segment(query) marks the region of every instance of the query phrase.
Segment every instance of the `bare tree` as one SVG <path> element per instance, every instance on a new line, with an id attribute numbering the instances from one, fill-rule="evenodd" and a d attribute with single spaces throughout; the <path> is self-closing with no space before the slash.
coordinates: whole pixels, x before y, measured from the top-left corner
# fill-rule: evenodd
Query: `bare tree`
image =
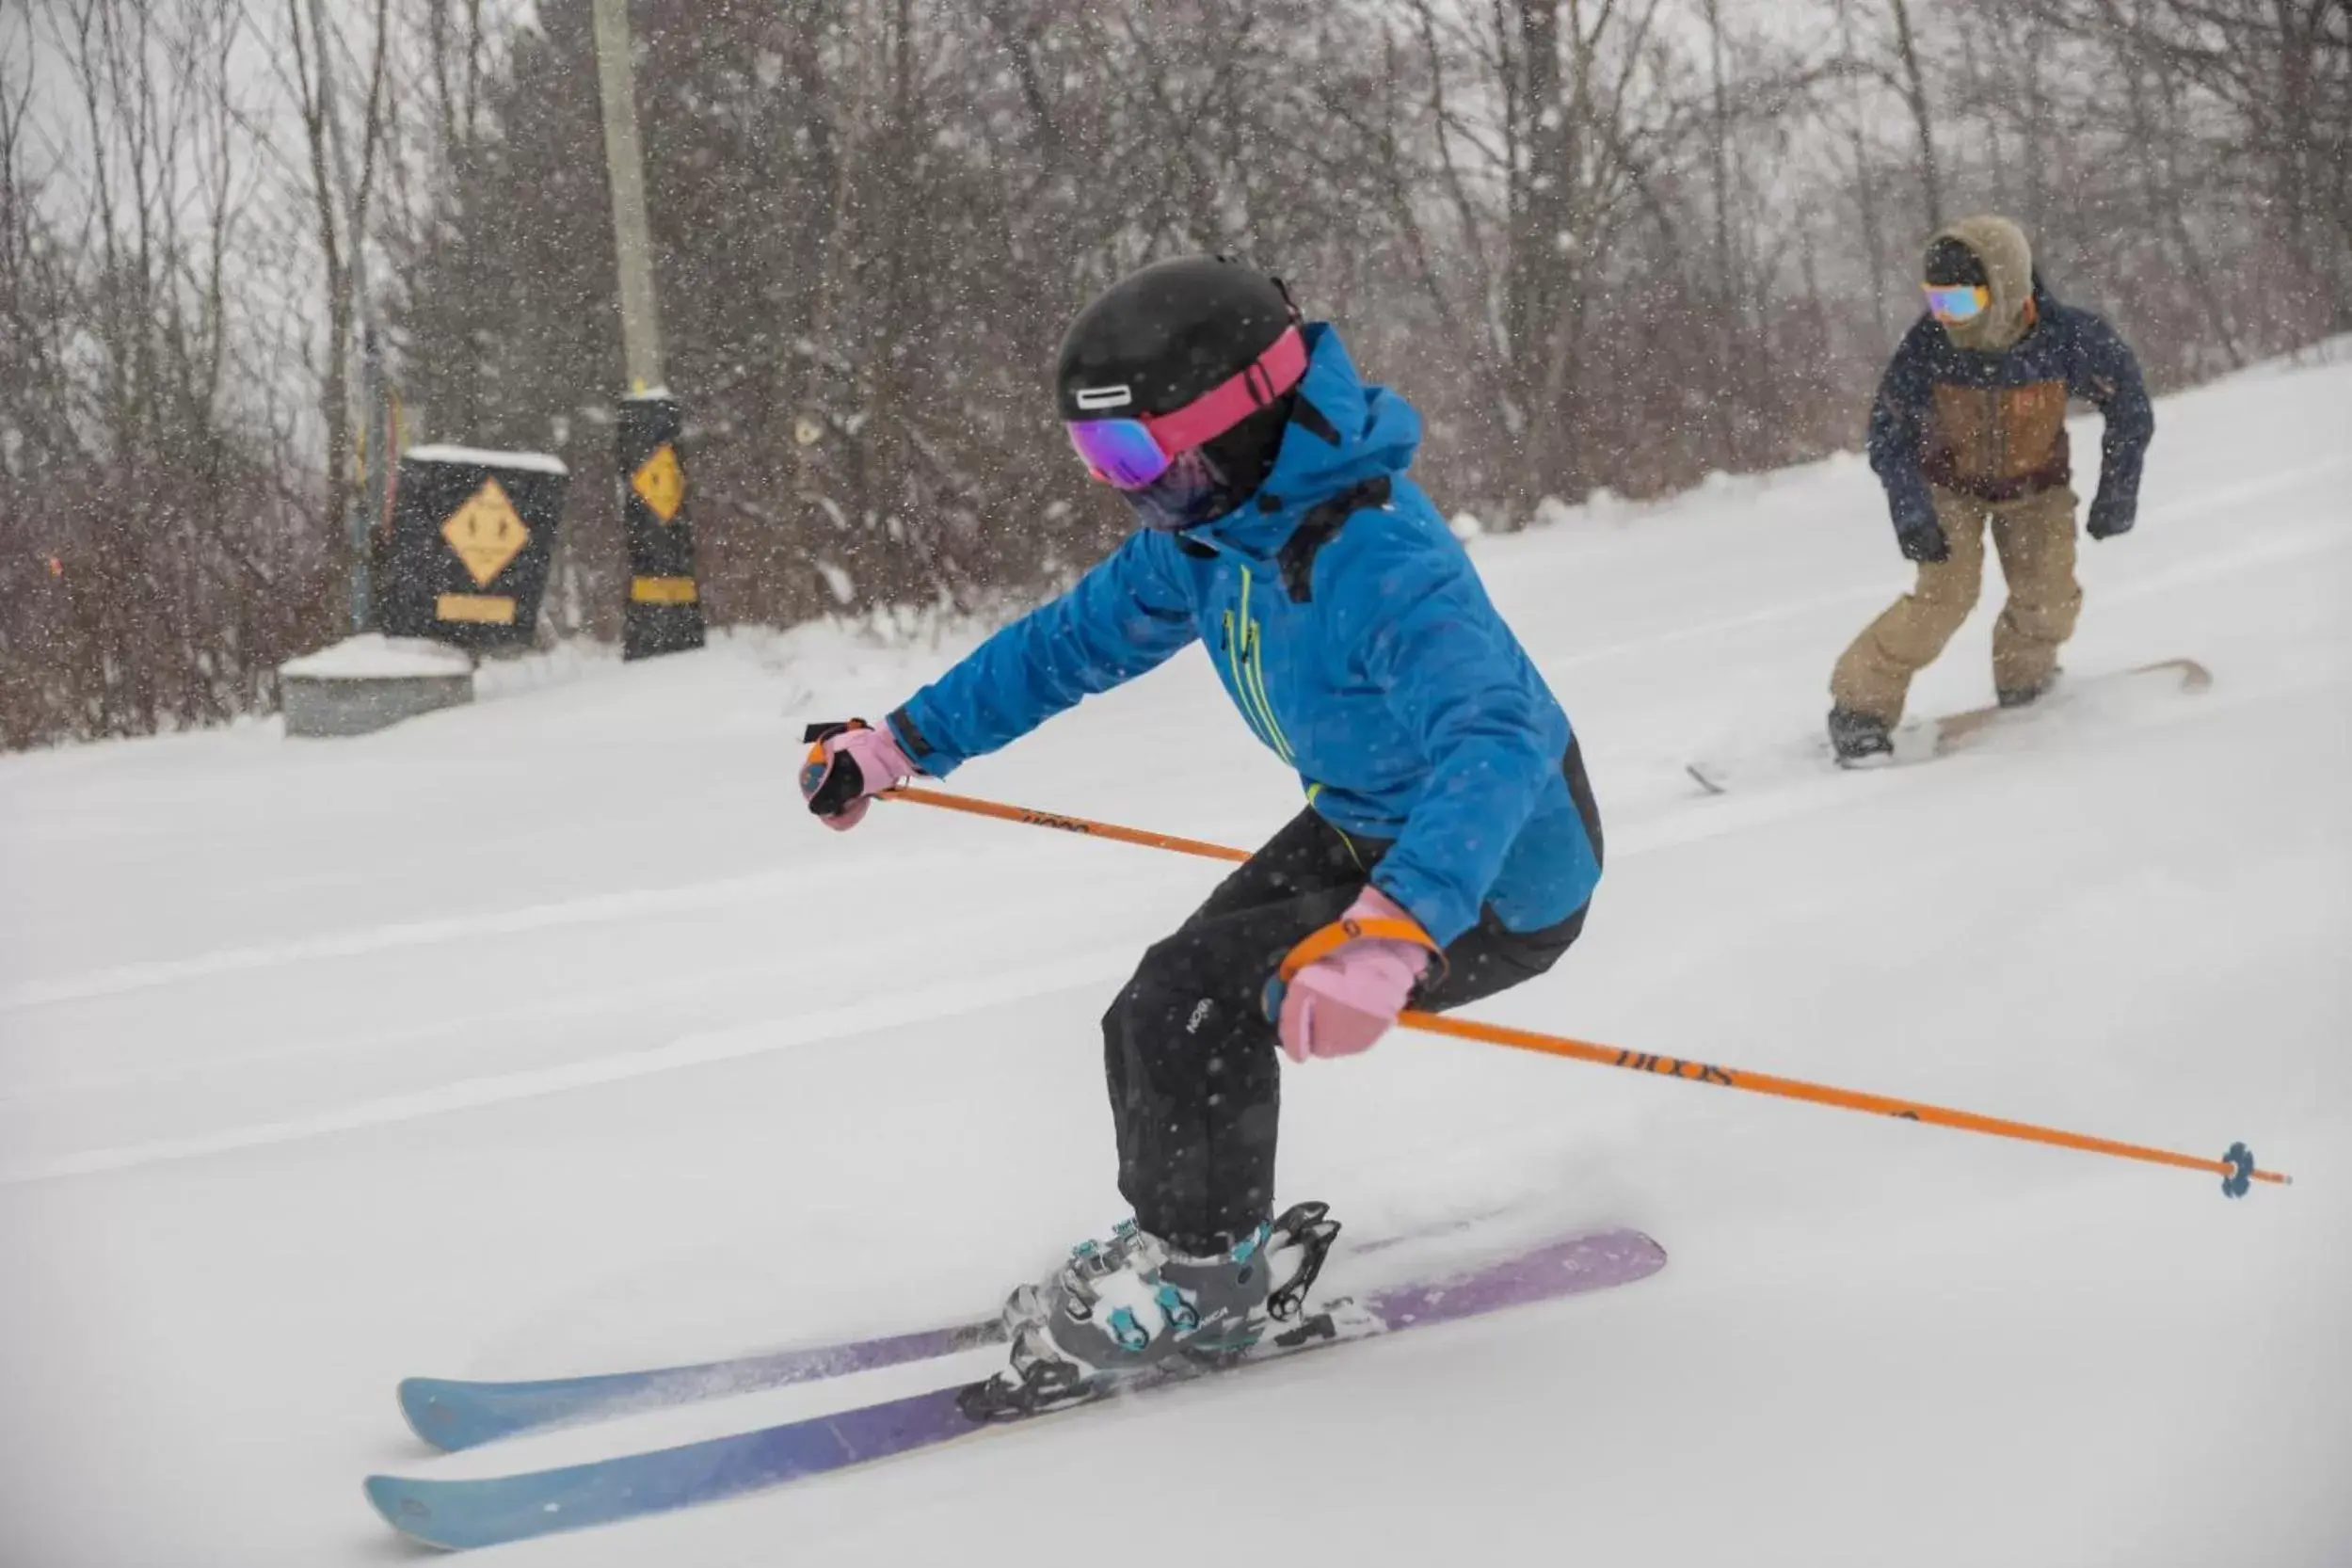
<path id="1" fill-rule="evenodd" d="M 265 424 L 267 398 L 255 396 L 233 306 L 253 186 L 248 119 L 232 61 L 246 36 L 238 0 L 69 0 L 44 11 L 33 42 L 63 88 L 46 123 L 9 57 L 0 55 L 0 514 L 11 520 L 0 566 L 0 744 L 146 731 L 168 725 L 217 721 L 267 701 L 276 663 L 298 650 L 318 601 L 316 540 L 307 514 L 276 482 L 291 453 Z M 36 146 L 60 150 L 47 165 L 36 162 Z"/>
<path id="2" fill-rule="evenodd" d="M 1866 40 L 1866 51 L 1858 58 L 1896 95 L 1910 119 L 1916 146 L 1915 167 L 1922 216 L 1929 232 L 1944 223 L 1945 170 L 1938 148 L 1931 67 L 1918 33 L 1910 0 L 1870 0 L 1872 20 L 1878 24 Z M 1840 25 L 1849 26 L 1845 5 L 1840 5 Z"/>
<path id="3" fill-rule="evenodd" d="M 2038 0 L 2039 11 L 2056 26 L 2104 44 L 2118 61 L 2158 86 L 2165 111 L 2164 142 L 2201 144 L 2202 161 L 2233 166 L 2252 179 L 2262 216 L 2275 223 L 2309 309 L 2320 313 L 2331 330 L 2352 329 L 2352 8 L 2340 0 L 2150 0 L 2126 6 L 2115 0 Z M 2200 112 L 2211 112 L 2212 124 L 2200 127 Z"/>
<path id="4" fill-rule="evenodd" d="M 2108 312 L 2165 386 L 2300 344 L 2350 322 L 2352 57 L 2344 0 L 1976 0 L 1964 16 L 1899 0 L 635 0 L 654 253 L 675 379 L 689 392 L 703 575 L 729 617 L 775 622 L 908 606 L 986 611 L 1082 568 L 1128 523 L 1116 500 L 1078 479 L 1045 390 L 1053 342 L 1085 296 L 1151 256 L 1220 249 L 1274 269 L 1425 415 L 1424 482 L 1506 526 L 1599 485 L 1640 494 L 1848 446 L 1906 303 L 1920 227 L 1965 205 L 2020 215 L 2054 289 Z M 0 556 L 0 744 L 199 721 L 267 704 L 271 663 L 329 630 L 359 427 L 350 397 L 364 301 L 385 311 L 387 369 L 445 437 L 556 451 L 584 475 L 609 470 L 615 290 L 585 9 L 509 0 L 34 0 L 0 19 L 39 18 L 40 91 L 20 54 L 0 46 L 0 511 L 14 531 Z M 562 532 L 555 630 L 611 633 L 626 571 L 607 485 L 581 483 Z"/>
<path id="5" fill-rule="evenodd" d="M 326 435 L 325 455 L 330 516 L 342 516 L 355 507 L 360 476 L 356 472 L 352 366 L 355 345 L 375 356 L 376 344 L 360 344 L 359 324 L 366 305 L 369 217 L 387 123 L 385 89 L 390 45 L 389 0 L 374 0 L 364 72 L 365 89 L 360 113 L 356 174 L 344 133 L 338 98 L 344 40 L 328 22 L 320 0 L 286 0 L 285 19 L 292 57 L 292 88 L 301 120 L 323 285 L 327 342 L 321 357 L 319 404 Z M 363 570 L 364 537 L 352 537 L 347 569 L 356 583 Z"/>

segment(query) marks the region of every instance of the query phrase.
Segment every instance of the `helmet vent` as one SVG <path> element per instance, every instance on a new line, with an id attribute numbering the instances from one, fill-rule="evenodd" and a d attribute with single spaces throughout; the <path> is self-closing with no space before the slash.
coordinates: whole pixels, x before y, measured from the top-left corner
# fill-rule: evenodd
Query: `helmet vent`
<path id="1" fill-rule="evenodd" d="M 1073 394 L 1078 408 L 1089 411 L 1127 407 L 1134 401 L 1131 388 L 1126 384 L 1112 387 L 1079 389 Z"/>

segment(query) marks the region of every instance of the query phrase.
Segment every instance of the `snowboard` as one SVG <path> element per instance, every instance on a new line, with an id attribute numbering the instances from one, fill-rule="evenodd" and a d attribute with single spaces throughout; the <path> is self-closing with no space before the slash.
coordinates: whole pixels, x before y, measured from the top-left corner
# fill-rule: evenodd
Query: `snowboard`
<path id="1" fill-rule="evenodd" d="M 1555 1240 L 1498 1261 L 1352 1297 L 1309 1304 L 1300 1317 L 1248 1351 L 1200 1361 L 1181 1357 L 1089 1391 L 1080 1400 L 1032 1416 L 982 1422 L 966 1415 L 953 1386 L 696 1443 L 508 1476 L 450 1480 L 371 1476 L 363 1484 L 370 1502 L 394 1529 L 419 1542 L 449 1550 L 492 1545 L 689 1507 L 1034 1423 L 1083 1418 L 1083 1411 L 1113 1399 L 1224 1379 L 1251 1367 L 1338 1345 L 1464 1320 L 1496 1312 L 1634 1283 L 1664 1267 L 1666 1253 L 1640 1231 L 1613 1230 Z"/>
<path id="2" fill-rule="evenodd" d="M 2206 691 L 2214 680 L 2208 668 L 2191 658 L 2175 658 L 2086 678 L 2066 680 L 2040 701 L 2014 709 L 1992 704 L 1899 725 L 1893 734 L 1894 755 L 1845 765 L 1835 759 L 1825 737 L 1811 741 L 1800 754 L 1794 746 L 1752 759 L 1701 760 L 1685 764 L 1685 773 L 1709 795 L 1726 794 L 1737 786 L 1792 771 L 1810 773 L 1826 766 L 1860 771 L 1912 765 L 1947 756 L 1999 728 L 2047 722 L 2066 713 L 2114 707 L 2135 690 L 2168 694 L 2192 694 Z"/>

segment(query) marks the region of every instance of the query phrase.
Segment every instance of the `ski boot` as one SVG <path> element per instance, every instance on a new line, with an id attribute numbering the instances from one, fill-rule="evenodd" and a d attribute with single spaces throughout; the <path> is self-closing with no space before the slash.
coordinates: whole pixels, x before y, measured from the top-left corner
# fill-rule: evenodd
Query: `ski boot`
<path id="1" fill-rule="evenodd" d="M 2023 686 L 2008 688 L 1996 688 L 1996 700 L 1998 707 L 2005 710 L 2023 708 L 2033 704 L 2048 694 L 2057 683 L 2063 672 L 2054 668 L 2049 674 L 2038 681 Z"/>
<path id="2" fill-rule="evenodd" d="M 1888 724 L 1873 716 L 1841 707 L 1833 707 L 1828 717 L 1828 731 L 1837 763 L 1846 767 L 1866 766 L 1893 760 L 1894 750 Z"/>
<path id="3" fill-rule="evenodd" d="M 1182 1358 L 1210 1362 L 1252 1349 L 1269 1325 L 1296 1319 L 1340 1228 L 1321 1203 L 1304 1203 L 1260 1225 L 1227 1251 L 1200 1257 L 1177 1253 L 1130 1220 L 1120 1223 L 1108 1240 L 1083 1241 L 1048 1281 L 1016 1288 L 1003 1309 L 1011 1350 L 1007 1368 L 961 1391 L 958 1405 L 976 1421 L 1021 1416 L 1096 1398 L 1124 1377 Z"/>

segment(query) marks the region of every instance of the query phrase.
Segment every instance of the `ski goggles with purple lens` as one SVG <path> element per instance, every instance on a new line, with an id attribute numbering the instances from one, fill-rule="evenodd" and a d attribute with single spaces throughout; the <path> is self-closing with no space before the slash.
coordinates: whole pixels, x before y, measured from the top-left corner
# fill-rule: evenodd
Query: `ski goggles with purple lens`
<path id="1" fill-rule="evenodd" d="M 1942 286 L 1926 283 L 1923 287 L 1929 312 L 1939 321 L 1964 322 L 1972 319 L 1989 308 L 1990 295 L 1988 288 L 1978 285 Z"/>
<path id="2" fill-rule="evenodd" d="M 1071 442 L 1095 479 L 1124 490 L 1139 489 L 1157 481 L 1177 456 L 1223 434 L 1295 386 L 1304 375 L 1309 359 L 1300 328 L 1293 324 L 1249 366 L 1180 408 L 1162 415 L 1065 421 Z M 1082 405 L 1088 393 L 1078 394 Z"/>

